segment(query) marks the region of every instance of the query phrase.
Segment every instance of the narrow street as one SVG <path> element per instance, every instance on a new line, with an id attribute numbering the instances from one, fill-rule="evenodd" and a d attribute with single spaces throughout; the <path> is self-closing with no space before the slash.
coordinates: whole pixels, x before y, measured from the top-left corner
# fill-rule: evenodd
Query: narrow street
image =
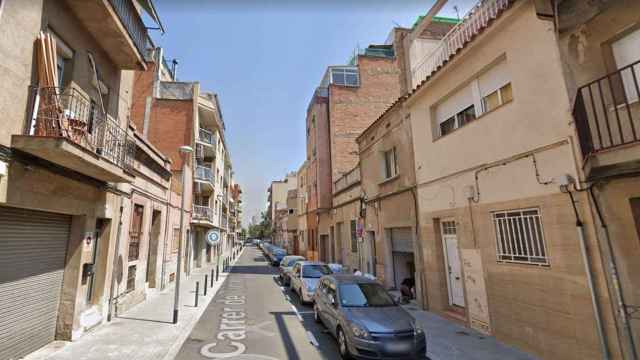
<path id="1" fill-rule="evenodd" d="M 338 359 L 339 355 L 334 339 L 330 335 L 323 332 L 324 328 L 314 322 L 312 308 L 300 304 L 296 295 L 281 286 L 277 280 L 277 268 L 268 264 L 258 248 L 251 246 L 246 248 L 232 269 L 231 273 L 206 310 L 183 345 L 176 358 L 185 360 L 228 357 L 237 354 L 233 359 Z"/>

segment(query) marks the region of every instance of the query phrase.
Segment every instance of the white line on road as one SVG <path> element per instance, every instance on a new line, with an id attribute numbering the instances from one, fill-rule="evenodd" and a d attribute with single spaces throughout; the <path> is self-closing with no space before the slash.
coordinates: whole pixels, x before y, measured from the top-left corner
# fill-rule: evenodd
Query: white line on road
<path id="1" fill-rule="evenodd" d="M 291 307 L 295 313 L 298 318 L 300 322 L 303 322 L 303 319 L 297 309 L 294 305 L 291 305 Z"/>
<path id="2" fill-rule="evenodd" d="M 310 331 L 306 331 L 307 336 L 309 340 L 314 346 L 319 347 L 319 344 L 317 340 L 314 335 Z"/>

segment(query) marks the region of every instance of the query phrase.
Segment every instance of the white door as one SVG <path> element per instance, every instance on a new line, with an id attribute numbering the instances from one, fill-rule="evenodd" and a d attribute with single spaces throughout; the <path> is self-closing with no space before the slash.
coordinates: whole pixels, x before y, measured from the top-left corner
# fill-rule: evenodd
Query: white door
<path id="1" fill-rule="evenodd" d="M 449 295 L 449 301 L 451 305 L 456 305 L 461 307 L 465 306 L 463 285 L 462 281 L 461 266 L 459 255 L 458 244 L 455 225 L 455 221 L 446 221 L 442 223 L 443 241 L 445 256 L 445 261 Z"/>

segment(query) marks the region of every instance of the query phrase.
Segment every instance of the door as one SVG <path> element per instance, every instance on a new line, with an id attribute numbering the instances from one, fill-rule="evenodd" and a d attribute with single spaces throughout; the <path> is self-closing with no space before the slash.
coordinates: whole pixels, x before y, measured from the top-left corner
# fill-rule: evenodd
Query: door
<path id="1" fill-rule="evenodd" d="M 320 249 L 321 255 L 320 257 L 321 261 L 325 262 L 329 262 L 330 261 L 329 252 L 329 246 L 328 235 L 320 235 Z"/>
<path id="2" fill-rule="evenodd" d="M 158 260 L 158 246 L 160 242 L 161 226 L 161 211 L 154 210 L 152 214 L 151 226 L 149 236 L 149 241 L 147 261 L 146 281 L 151 289 L 156 287 L 156 279 Z"/>
<path id="3" fill-rule="evenodd" d="M 442 224 L 443 240 L 447 280 L 449 293 L 449 304 L 463 307 L 465 306 L 463 285 L 462 280 L 461 267 L 456 230 L 456 226 L 454 221 L 444 221 Z"/>
<path id="4" fill-rule="evenodd" d="M 333 282 L 329 282 L 327 289 L 327 306 L 325 307 L 326 311 L 327 324 L 330 331 L 335 335 L 338 323 L 338 299 L 337 295 L 336 286 Z M 331 301 L 332 296 L 335 301 L 332 305 Z"/>
<path id="5" fill-rule="evenodd" d="M 54 340 L 62 285 L 68 239 L 70 235 L 71 217 L 65 215 L 5 207 L 0 208 L 0 359 L 17 359 L 36 350 Z"/>
<path id="6" fill-rule="evenodd" d="M 335 231 L 333 226 L 331 226 L 330 229 L 330 236 L 329 240 L 330 244 L 330 258 L 331 262 L 337 262 L 336 258 L 335 239 Z"/>
<path id="7" fill-rule="evenodd" d="M 413 248 L 413 234 L 410 227 L 399 227 L 395 228 L 390 228 L 390 233 L 392 254 L 392 263 L 393 277 L 395 288 L 399 289 L 403 280 L 407 278 L 413 278 L 415 275 L 415 270 Z"/>

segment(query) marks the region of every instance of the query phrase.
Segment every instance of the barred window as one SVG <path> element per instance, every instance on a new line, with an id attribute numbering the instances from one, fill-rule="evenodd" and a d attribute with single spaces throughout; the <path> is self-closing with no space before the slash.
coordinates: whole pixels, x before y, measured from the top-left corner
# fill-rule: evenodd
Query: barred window
<path id="1" fill-rule="evenodd" d="M 522 209 L 520 210 L 513 210 L 494 212 L 492 214 L 496 234 L 498 262 L 513 262 L 540 265 L 549 265 L 543 231 L 541 216 L 538 209 Z"/>

